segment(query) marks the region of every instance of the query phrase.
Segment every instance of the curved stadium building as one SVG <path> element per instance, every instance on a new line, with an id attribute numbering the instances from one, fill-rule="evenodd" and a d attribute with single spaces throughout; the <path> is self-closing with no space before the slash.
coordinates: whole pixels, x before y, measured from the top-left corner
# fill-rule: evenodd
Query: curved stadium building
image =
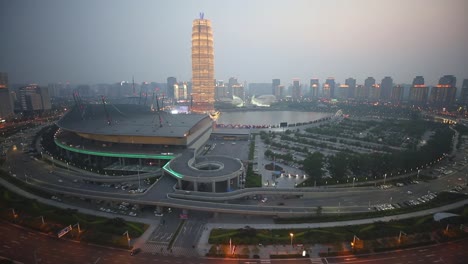
<path id="1" fill-rule="evenodd" d="M 244 170 L 240 160 L 224 156 L 198 156 L 206 142 L 210 138 L 213 124 L 211 119 L 208 115 L 200 114 L 172 114 L 162 111 L 153 111 L 149 106 L 132 104 L 88 104 L 75 107 L 65 114 L 57 123 L 59 127 L 54 139 L 63 157 L 69 160 L 80 159 L 90 166 L 99 167 L 109 171 L 142 172 L 154 171 L 162 168 L 164 172 L 176 178 L 180 189 L 198 191 L 223 192 L 239 187 L 239 182 Z"/>

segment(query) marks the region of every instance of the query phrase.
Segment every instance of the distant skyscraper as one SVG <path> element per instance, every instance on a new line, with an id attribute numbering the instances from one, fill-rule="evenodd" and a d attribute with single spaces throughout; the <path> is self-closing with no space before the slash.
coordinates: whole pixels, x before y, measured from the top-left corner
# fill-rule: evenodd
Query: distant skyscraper
<path id="1" fill-rule="evenodd" d="M 369 77 L 365 80 L 364 85 L 363 98 L 369 98 L 370 96 L 370 92 L 372 87 L 375 86 L 375 79 L 373 77 Z"/>
<path id="2" fill-rule="evenodd" d="M 187 83 L 183 82 L 178 83 L 174 84 L 174 99 L 177 100 L 184 100 L 188 99 L 187 88 Z"/>
<path id="3" fill-rule="evenodd" d="M 403 98 L 404 91 L 404 87 L 400 85 L 397 85 L 392 88 L 390 99 L 393 103 L 398 103 L 398 104 L 402 102 Z"/>
<path id="4" fill-rule="evenodd" d="M 345 84 L 348 85 L 348 98 L 355 98 L 356 96 L 356 79 L 352 78 L 349 78 L 345 80 Z"/>
<path id="5" fill-rule="evenodd" d="M 310 83 L 311 95 L 314 99 L 315 98 L 319 97 L 319 89 L 320 91 L 319 79 L 315 78 L 311 79 L 310 78 Z"/>
<path id="6" fill-rule="evenodd" d="M 326 83 L 329 90 L 330 91 L 323 94 L 328 94 L 324 97 L 329 98 L 334 98 L 335 96 L 335 81 L 334 77 L 328 77 L 325 82 L 325 85 Z"/>
<path id="7" fill-rule="evenodd" d="M 241 84 L 235 84 L 231 87 L 232 89 L 232 94 L 234 99 L 234 96 L 241 98 L 244 102 L 245 100 L 245 90 L 243 85 Z"/>
<path id="8" fill-rule="evenodd" d="M 226 97 L 231 98 L 232 100 L 233 96 L 233 87 L 237 85 L 239 85 L 237 78 L 233 77 L 231 77 L 230 79 L 229 77 L 228 84 L 226 93 Z"/>
<path id="9" fill-rule="evenodd" d="M 380 91 L 380 86 L 379 84 L 375 84 L 371 86 L 369 92 L 369 99 L 374 101 L 378 101 L 380 99 L 380 95 L 381 89 Z"/>
<path id="10" fill-rule="evenodd" d="M 387 76 L 383 78 L 380 87 L 380 99 L 386 101 L 388 101 L 391 97 L 393 84 L 393 80 L 392 78 Z"/>
<path id="11" fill-rule="evenodd" d="M 62 89 L 63 91 L 63 84 L 61 83 L 50 83 L 48 84 L 48 88 L 50 96 L 51 97 L 60 97 L 60 93 Z M 99 94 L 104 95 L 105 95 L 105 93 L 99 92 Z"/>
<path id="12" fill-rule="evenodd" d="M 456 90 L 456 77 L 452 75 L 446 75 L 441 77 L 437 86 L 432 88 L 430 96 L 430 103 L 436 106 L 446 107 L 451 105 L 455 102 Z"/>
<path id="13" fill-rule="evenodd" d="M 409 100 L 410 103 L 415 104 L 421 105 L 426 104 L 428 97 L 428 93 L 429 89 L 425 84 L 424 77 L 422 76 L 416 76 L 413 81 L 412 85 L 410 89 Z"/>
<path id="14" fill-rule="evenodd" d="M 461 94 L 460 103 L 465 106 L 468 106 L 468 79 L 464 79 L 463 82 L 461 90 Z"/>
<path id="15" fill-rule="evenodd" d="M 366 87 L 365 89 L 364 85 L 357 85 L 356 88 L 355 98 L 361 100 L 363 100 L 367 99 L 368 95 L 368 91 L 366 91 Z"/>
<path id="16" fill-rule="evenodd" d="M 219 80 L 216 82 L 215 93 L 215 97 L 216 99 L 220 99 L 226 97 L 227 87 L 225 85 L 223 80 Z"/>
<path id="17" fill-rule="evenodd" d="M 301 87 L 300 80 L 298 79 L 293 79 L 292 96 L 293 99 L 300 99 L 301 95 Z"/>
<path id="18" fill-rule="evenodd" d="M 34 111 L 47 110 L 51 109 L 50 99 L 47 88 L 42 88 L 35 84 L 31 84 L 24 87 L 19 88 L 21 111 Z"/>
<path id="19" fill-rule="evenodd" d="M 0 72 L 0 119 L 4 119 L 4 118 L 13 114 L 13 107 L 10 94 L 8 87 L 8 74 L 3 72 Z"/>
<path id="20" fill-rule="evenodd" d="M 176 77 L 168 77 L 167 80 L 167 97 L 170 98 L 175 98 L 175 96 L 177 92 L 175 90 L 175 85 L 177 84 L 177 80 Z"/>
<path id="21" fill-rule="evenodd" d="M 342 99 L 346 99 L 348 98 L 349 90 L 349 86 L 346 84 L 342 84 L 338 86 L 338 92 L 336 94 L 336 98 Z"/>
<path id="22" fill-rule="evenodd" d="M 272 94 L 276 96 L 278 99 L 279 97 L 279 88 L 278 88 L 280 85 L 280 79 L 273 79 L 272 82 Z"/>
<path id="23" fill-rule="evenodd" d="M 214 96 L 215 92 L 214 81 L 214 58 L 213 35 L 210 20 L 204 19 L 203 14 L 201 14 L 199 19 L 194 19 L 192 27 L 192 97 L 193 101 L 192 112 L 205 113 L 214 111 Z"/>

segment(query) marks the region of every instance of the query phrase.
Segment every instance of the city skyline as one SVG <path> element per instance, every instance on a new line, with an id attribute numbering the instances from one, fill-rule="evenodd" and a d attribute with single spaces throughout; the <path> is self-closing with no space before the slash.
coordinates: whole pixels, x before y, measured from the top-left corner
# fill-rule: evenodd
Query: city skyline
<path id="1" fill-rule="evenodd" d="M 468 18 L 463 11 L 468 9 L 467 1 L 378 1 L 326 1 L 239 1 L 220 4 L 214 1 L 183 2 L 179 1 L 151 1 L 134 4 L 117 1 L 107 2 L 82 1 L 75 3 L 63 3 L 59 1 L 40 1 L 25 1 L 0 2 L 0 28 L 8 41 L 0 43 L 0 71 L 9 73 L 11 83 L 36 83 L 45 84 L 53 82 L 90 83 L 111 83 L 134 78 L 139 81 L 165 81 L 167 77 L 173 76 L 180 80 L 191 80 L 190 43 L 191 34 L 188 25 L 202 11 L 212 22 L 216 40 L 214 44 L 216 65 L 215 78 L 225 80 L 233 76 L 241 81 L 254 82 L 269 82 L 273 79 L 281 79 L 283 84 L 290 84 L 294 78 L 299 78 L 304 84 L 314 77 L 324 81 L 327 77 L 334 77 L 337 83 L 344 83 L 345 79 L 351 77 L 362 83 L 369 75 L 380 81 L 384 76 L 391 76 L 394 82 L 410 84 L 415 76 L 423 75 L 428 86 L 436 85 L 440 76 L 451 74 L 461 80 L 468 77 L 468 34 L 464 28 L 468 23 Z"/>

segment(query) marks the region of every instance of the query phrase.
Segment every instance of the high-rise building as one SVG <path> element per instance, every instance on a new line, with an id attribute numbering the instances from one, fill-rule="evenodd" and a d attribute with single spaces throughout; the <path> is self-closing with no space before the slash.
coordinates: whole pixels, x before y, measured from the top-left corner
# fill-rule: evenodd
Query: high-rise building
<path id="1" fill-rule="evenodd" d="M 187 83 L 185 82 L 182 82 L 174 84 L 174 99 L 177 100 L 184 100 L 188 99 L 188 94 Z"/>
<path id="2" fill-rule="evenodd" d="M 325 82 L 325 85 L 326 83 L 329 90 L 329 91 L 325 93 L 324 91 L 324 94 L 326 98 L 334 98 L 335 96 L 335 81 L 334 77 L 328 77 Z"/>
<path id="3" fill-rule="evenodd" d="M 278 87 L 280 86 L 280 79 L 273 79 L 272 82 L 272 94 L 275 95 L 278 99 L 279 95 L 279 91 Z"/>
<path id="4" fill-rule="evenodd" d="M 217 80 L 215 90 L 215 97 L 216 99 L 220 99 L 228 96 L 226 96 L 227 89 L 227 85 L 226 87 L 223 80 Z"/>
<path id="5" fill-rule="evenodd" d="M 235 84 L 231 87 L 232 89 L 232 94 L 234 99 L 234 95 L 235 96 L 242 99 L 244 102 L 245 100 L 245 90 L 243 85 L 241 84 Z"/>
<path id="6" fill-rule="evenodd" d="M 231 77 L 230 79 L 229 77 L 228 84 L 226 93 L 226 97 L 231 98 L 232 100 L 233 96 L 233 87 L 239 85 L 237 78 L 233 77 Z"/>
<path id="7" fill-rule="evenodd" d="M 364 85 L 363 98 L 367 98 L 366 99 L 370 97 L 370 93 L 371 89 L 375 84 L 375 79 L 373 77 L 369 77 L 365 79 Z"/>
<path id="8" fill-rule="evenodd" d="M 63 84 L 61 83 L 50 83 L 48 84 L 48 88 L 50 96 L 51 97 L 60 97 L 60 93 L 62 89 L 63 91 Z M 105 94 L 103 93 L 98 93 L 103 95 Z"/>
<path id="9" fill-rule="evenodd" d="M 380 99 L 386 101 L 388 101 L 391 97 L 393 84 L 393 80 L 391 77 L 387 76 L 382 79 L 380 87 Z"/>
<path id="10" fill-rule="evenodd" d="M 349 90 L 349 86 L 346 84 L 342 84 L 338 86 L 338 91 L 336 95 L 337 98 L 342 99 L 346 99 L 348 98 Z"/>
<path id="11" fill-rule="evenodd" d="M 380 86 L 379 84 L 375 84 L 371 86 L 369 92 L 369 99 L 374 101 L 378 101 L 380 98 Z"/>
<path id="12" fill-rule="evenodd" d="M 292 94 L 292 98 L 295 99 L 300 99 L 301 95 L 301 87 L 300 80 L 298 79 L 293 79 Z"/>
<path id="13" fill-rule="evenodd" d="M 432 88 L 430 96 L 430 103 L 436 106 L 446 107 L 451 105 L 455 102 L 456 90 L 457 92 L 456 83 L 456 77 L 452 75 L 445 75 L 439 79 L 439 84 Z"/>
<path id="14" fill-rule="evenodd" d="M 366 95 L 366 89 L 364 86 L 364 85 L 357 85 L 356 88 L 355 98 L 361 100 L 365 100 L 368 96 L 368 90 Z"/>
<path id="15" fill-rule="evenodd" d="M 464 79 L 462 84 L 460 100 L 460 103 L 465 106 L 468 106 L 468 79 Z"/>
<path id="16" fill-rule="evenodd" d="M 36 84 L 31 84 L 24 87 L 19 88 L 21 111 L 31 111 L 50 110 L 51 108 L 49 93 L 47 88 L 40 87 Z"/>
<path id="17" fill-rule="evenodd" d="M 310 80 L 310 85 L 311 93 L 311 97 L 315 98 L 319 97 L 319 87 L 320 89 L 319 79 L 315 78 L 311 79 Z"/>
<path id="18" fill-rule="evenodd" d="M 206 113 L 214 111 L 215 90 L 214 63 L 214 56 L 213 35 L 210 20 L 204 19 L 203 13 L 201 13 L 200 18 L 193 21 L 192 28 L 192 97 L 193 103 L 191 112 Z"/>
<path id="19" fill-rule="evenodd" d="M 8 87 L 8 74 L 4 72 L 0 72 L 0 119 L 4 119 L 4 118 L 13 114 L 13 106 L 10 94 Z"/>
<path id="20" fill-rule="evenodd" d="M 356 79 L 352 78 L 349 78 L 345 80 L 345 84 L 348 85 L 348 98 L 355 98 L 356 96 Z"/>
<path id="21" fill-rule="evenodd" d="M 401 85 L 395 85 L 392 89 L 392 90 L 391 94 L 390 99 L 393 103 L 397 103 L 398 104 L 402 102 L 403 98 L 404 91 L 404 87 Z"/>
<path id="22" fill-rule="evenodd" d="M 429 88 L 425 85 L 425 81 L 423 76 L 416 76 L 413 80 L 412 86 L 411 86 L 410 90 L 409 99 L 410 103 L 415 104 L 421 105 L 426 104 L 428 98 L 428 94 Z"/>
<path id="23" fill-rule="evenodd" d="M 177 84 L 177 80 L 176 77 L 168 77 L 167 80 L 167 97 L 170 98 L 175 98 L 176 96 L 177 91 L 175 91 L 175 85 Z"/>

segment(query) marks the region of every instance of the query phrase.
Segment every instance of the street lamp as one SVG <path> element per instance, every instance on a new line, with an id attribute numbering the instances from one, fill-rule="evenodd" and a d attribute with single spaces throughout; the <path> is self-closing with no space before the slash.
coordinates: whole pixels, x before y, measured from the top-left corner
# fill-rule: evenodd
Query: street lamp
<path id="1" fill-rule="evenodd" d="M 405 233 L 406 232 L 400 231 L 398 239 L 398 243 L 402 242 L 401 241 L 401 238 L 402 234 L 406 236 L 408 235 Z"/>
<path id="2" fill-rule="evenodd" d="M 294 234 L 292 233 L 288 234 L 290 235 L 290 244 L 292 248 L 292 245 Z"/>
<path id="3" fill-rule="evenodd" d="M 356 244 L 354 243 L 356 243 L 356 239 L 359 240 L 360 240 L 355 234 L 353 237 L 353 241 L 351 243 L 351 247 L 354 248 Z"/>
<path id="4" fill-rule="evenodd" d="M 18 214 L 16 213 L 14 208 L 10 208 L 12 211 L 13 217 L 16 218 L 18 217 Z"/>
<path id="5" fill-rule="evenodd" d="M 387 174 L 384 174 L 384 180 L 383 184 L 385 185 Z"/>
<path id="6" fill-rule="evenodd" d="M 129 235 L 128 230 L 122 234 L 125 235 L 126 235 L 128 243 L 128 247 L 130 248 L 130 239 Z"/>
<path id="7" fill-rule="evenodd" d="M 139 190 L 141 189 L 140 175 L 139 170 L 140 168 L 138 164 L 137 166 L 137 174 L 138 176 Z"/>
<path id="8" fill-rule="evenodd" d="M 354 188 L 355 184 L 355 177 L 353 177 L 353 183 L 352 187 Z"/>
<path id="9" fill-rule="evenodd" d="M 418 169 L 417 174 L 417 179 L 419 179 L 419 175 L 421 170 Z"/>

